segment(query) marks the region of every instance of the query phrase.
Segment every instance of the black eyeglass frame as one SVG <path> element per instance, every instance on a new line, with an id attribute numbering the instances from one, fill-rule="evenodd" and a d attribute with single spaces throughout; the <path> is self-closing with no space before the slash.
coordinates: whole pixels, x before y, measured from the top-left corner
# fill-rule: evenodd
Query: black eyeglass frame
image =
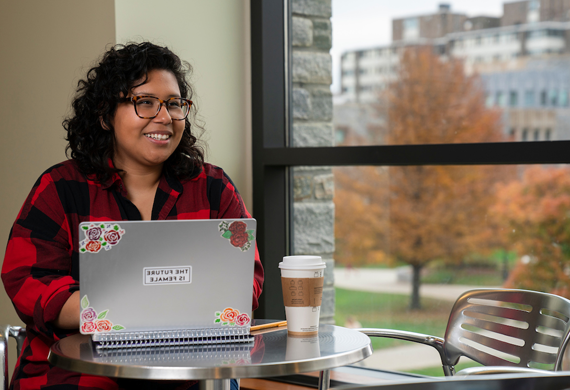
<path id="1" fill-rule="evenodd" d="M 154 119 L 159 114 L 162 107 L 164 105 L 172 120 L 184 120 L 187 118 L 193 103 L 191 100 L 183 98 L 173 97 L 166 100 L 163 100 L 159 98 L 154 96 L 142 95 L 138 96 L 127 97 L 119 99 L 123 102 L 132 102 L 137 116 L 142 119 Z M 138 113 L 137 108 L 136 101 L 142 98 L 150 98 L 158 100 L 159 104 L 158 109 L 155 115 L 150 117 L 142 116 Z M 184 103 L 188 104 L 188 110 L 183 118 L 173 118 L 171 114 L 167 103 L 175 99 L 181 100 Z"/>

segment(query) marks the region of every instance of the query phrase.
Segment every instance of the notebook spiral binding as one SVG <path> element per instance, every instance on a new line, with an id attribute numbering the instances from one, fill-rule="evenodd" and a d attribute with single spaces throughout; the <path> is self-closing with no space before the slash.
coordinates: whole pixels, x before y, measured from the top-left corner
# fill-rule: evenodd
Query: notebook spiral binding
<path id="1" fill-rule="evenodd" d="M 224 344 L 227 343 L 247 343 L 253 341 L 253 337 L 249 332 L 249 327 L 242 327 L 238 328 L 212 328 L 192 329 L 165 331 L 151 331 L 108 333 L 102 333 L 94 334 L 92 338 L 95 344 L 96 349 L 112 349 L 123 348 L 171 346 L 198 345 Z"/>
<path id="2" fill-rule="evenodd" d="M 172 348 L 149 347 L 142 347 L 130 349 L 105 349 L 97 350 L 95 358 L 99 361 L 109 363 L 134 363 L 177 362 L 183 360 L 212 361 L 219 360 L 221 365 L 225 362 L 230 362 L 234 364 L 246 363 L 251 361 L 250 353 L 252 346 L 240 344 L 239 345 L 223 346 L 180 346 Z"/>

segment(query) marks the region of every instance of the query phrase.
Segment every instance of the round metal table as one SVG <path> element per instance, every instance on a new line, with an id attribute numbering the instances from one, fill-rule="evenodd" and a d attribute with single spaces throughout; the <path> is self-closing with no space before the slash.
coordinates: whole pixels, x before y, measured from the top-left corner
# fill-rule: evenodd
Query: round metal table
<path id="1" fill-rule="evenodd" d="M 331 325 L 320 325 L 318 337 L 289 337 L 286 329 L 274 328 L 256 334 L 252 344 L 228 344 L 120 349 L 103 351 L 94 349 L 90 336 L 77 334 L 60 340 L 52 346 L 48 356 L 49 362 L 58 367 L 73 371 L 89 374 L 112 377 L 160 380 L 200 380 L 200 389 L 229 389 L 229 378 L 252 378 L 287 375 L 304 372 L 321 371 L 319 389 L 328 389 L 330 379 L 328 369 L 354 363 L 371 356 L 372 351 L 369 337 L 355 330 Z"/>

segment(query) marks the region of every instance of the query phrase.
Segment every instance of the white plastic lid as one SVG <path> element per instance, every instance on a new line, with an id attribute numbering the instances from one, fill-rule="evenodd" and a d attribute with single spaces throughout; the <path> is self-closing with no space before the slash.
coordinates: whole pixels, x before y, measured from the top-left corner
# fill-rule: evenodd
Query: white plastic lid
<path id="1" fill-rule="evenodd" d="M 283 257 L 283 262 L 279 262 L 279 268 L 288 269 L 321 269 L 326 268 L 326 263 L 321 260 L 323 259 L 319 256 L 303 255 L 299 255 L 295 256 L 287 256 Z"/>

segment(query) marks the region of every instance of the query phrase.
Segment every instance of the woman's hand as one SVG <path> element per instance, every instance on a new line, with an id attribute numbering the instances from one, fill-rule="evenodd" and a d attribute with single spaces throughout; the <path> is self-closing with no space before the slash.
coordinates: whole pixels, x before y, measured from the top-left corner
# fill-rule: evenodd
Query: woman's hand
<path id="1" fill-rule="evenodd" d="M 66 302 L 58 316 L 54 321 L 54 325 L 62 329 L 78 329 L 80 321 L 79 322 L 80 310 L 80 291 L 75 291 Z"/>

